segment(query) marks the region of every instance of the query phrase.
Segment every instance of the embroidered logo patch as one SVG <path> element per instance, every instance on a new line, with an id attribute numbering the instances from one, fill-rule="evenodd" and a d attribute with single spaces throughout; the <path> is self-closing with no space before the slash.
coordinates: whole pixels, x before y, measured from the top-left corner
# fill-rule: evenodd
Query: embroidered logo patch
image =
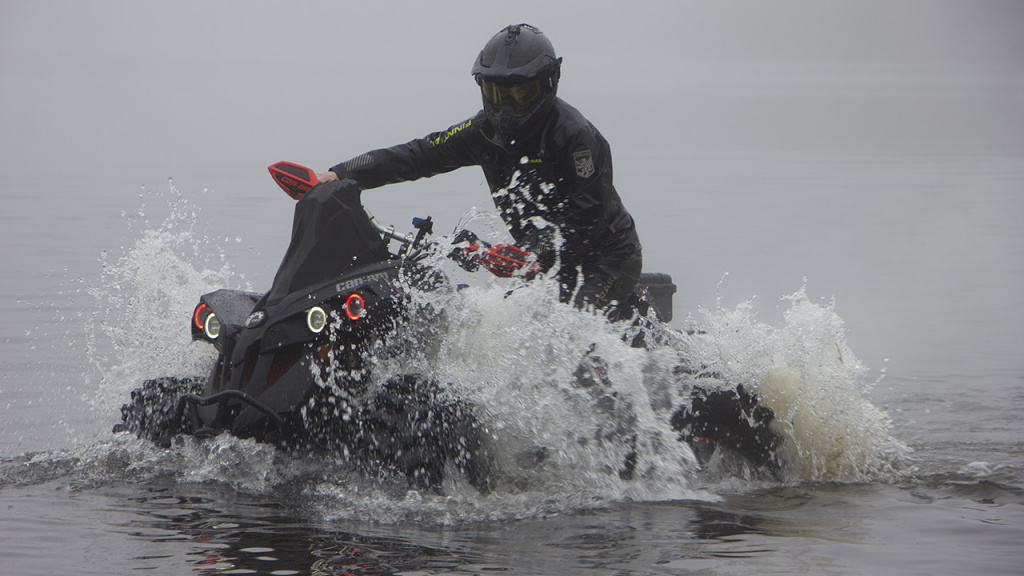
<path id="1" fill-rule="evenodd" d="M 573 157 L 575 165 L 575 171 L 577 175 L 582 178 L 590 178 L 595 172 L 595 168 L 591 152 L 588 148 L 574 153 Z"/>

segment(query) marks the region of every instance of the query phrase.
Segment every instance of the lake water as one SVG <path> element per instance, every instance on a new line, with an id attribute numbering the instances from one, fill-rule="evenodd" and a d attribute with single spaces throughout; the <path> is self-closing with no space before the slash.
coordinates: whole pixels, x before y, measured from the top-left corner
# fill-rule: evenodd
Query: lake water
<path id="1" fill-rule="evenodd" d="M 707 332 L 699 351 L 734 375 L 786 390 L 796 414 L 791 439 L 799 449 L 781 481 L 754 481 L 686 469 L 668 449 L 651 451 L 649 476 L 630 483 L 598 473 L 599 456 L 581 451 L 485 496 L 455 482 L 438 495 L 356 476 L 341 460 L 285 455 L 255 443 L 227 438 L 178 444 L 167 450 L 110 431 L 130 390 L 146 377 L 196 372 L 210 359 L 209 349 L 189 342 L 187 318 L 199 295 L 220 286 L 266 288 L 288 240 L 291 205 L 257 166 L 244 176 L 146 186 L 71 180 L 39 181 L 0 174 L 0 236 L 5 273 L 0 278 L 0 573 L 14 575 L 65 573 L 254 574 L 1024 574 L 1024 310 L 1024 157 L 1014 154 L 626 150 L 617 155 L 617 184 L 641 227 L 647 270 L 671 273 L 677 284 L 675 329 L 697 325 Z M 523 315 L 530 302 L 502 300 L 503 284 L 477 276 L 460 309 L 437 374 L 455 381 L 485 383 L 495 421 L 553 446 L 586 415 L 549 397 L 541 383 L 572 366 L 571 357 L 543 355 L 559 342 L 599 341 L 613 365 L 612 378 L 625 395 L 643 396 L 643 377 L 664 378 L 669 364 L 661 355 L 617 347 L 600 322 L 568 310 Z M 450 230 L 470 208 L 490 202 L 474 174 L 367 193 L 363 201 L 380 220 L 404 227 L 411 216 L 433 215 L 439 231 Z M 667 422 L 650 421 L 651 434 L 667 434 Z"/>

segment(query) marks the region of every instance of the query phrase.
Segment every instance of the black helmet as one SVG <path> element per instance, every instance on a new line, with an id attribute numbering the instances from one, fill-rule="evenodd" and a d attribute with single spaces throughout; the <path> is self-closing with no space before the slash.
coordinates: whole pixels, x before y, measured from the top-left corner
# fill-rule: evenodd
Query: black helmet
<path id="1" fill-rule="evenodd" d="M 538 28 L 525 24 L 508 26 L 489 40 L 475 61 L 472 72 L 482 91 L 484 109 L 489 120 L 503 141 L 510 142 L 516 138 L 526 136 L 536 128 L 554 103 L 560 71 L 561 58 L 557 57 L 550 41 Z"/>

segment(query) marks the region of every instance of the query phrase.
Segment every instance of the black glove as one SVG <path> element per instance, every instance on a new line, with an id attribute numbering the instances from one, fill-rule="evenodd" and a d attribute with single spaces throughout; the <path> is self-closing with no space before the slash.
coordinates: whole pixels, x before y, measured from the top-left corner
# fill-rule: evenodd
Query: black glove
<path id="1" fill-rule="evenodd" d="M 473 258 L 473 254 L 485 249 L 491 245 L 481 241 L 477 235 L 471 231 L 462 228 L 456 235 L 452 243 L 452 249 L 448 256 L 466 271 L 473 272 L 479 269 L 480 263 L 477 259 Z"/>

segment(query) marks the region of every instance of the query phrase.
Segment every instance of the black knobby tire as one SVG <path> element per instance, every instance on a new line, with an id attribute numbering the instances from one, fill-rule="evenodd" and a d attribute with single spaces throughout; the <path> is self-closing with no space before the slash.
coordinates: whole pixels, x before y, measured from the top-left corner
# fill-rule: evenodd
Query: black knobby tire
<path id="1" fill-rule="evenodd" d="M 402 375 L 389 380 L 360 412 L 358 432 L 353 442 L 356 454 L 366 463 L 388 466 L 405 475 L 411 483 L 422 488 L 436 487 L 443 481 L 446 466 L 450 464 L 478 489 L 487 491 L 490 481 L 490 459 L 487 448 L 487 433 L 473 414 L 472 408 L 467 402 L 447 396 L 443 388 L 435 382 L 417 375 Z"/>
<path id="2" fill-rule="evenodd" d="M 680 407 L 671 417 L 672 429 L 681 433 L 680 439 L 694 445 L 705 439 L 713 440 L 716 444 L 741 455 L 757 465 L 772 468 L 779 466 L 776 450 L 782 442 L 782 437 L 769 427 L 774 418 L 774 411 L 759 403 L 757 396 L 749 392 L 740 384 L 734 389 L 718 389 L 708 390 L 696 385 L 691 392 L 691 404 Z"/>
<path id="3" fill-rule="evenodd" d="M 114 432 L 131 432 L 162 447 L 168 447 L 174 437 L 190 431 L 187 412 L 178 413 L 178 403 L 184 394 L 196 394 L 203 390 L 205 383 L 204 378 L 186 378 L 164 377 L 145 381 L 138 389 L 132 391 L 130 402 L 121 406 L 122 422 L 114 427 Z"/>

